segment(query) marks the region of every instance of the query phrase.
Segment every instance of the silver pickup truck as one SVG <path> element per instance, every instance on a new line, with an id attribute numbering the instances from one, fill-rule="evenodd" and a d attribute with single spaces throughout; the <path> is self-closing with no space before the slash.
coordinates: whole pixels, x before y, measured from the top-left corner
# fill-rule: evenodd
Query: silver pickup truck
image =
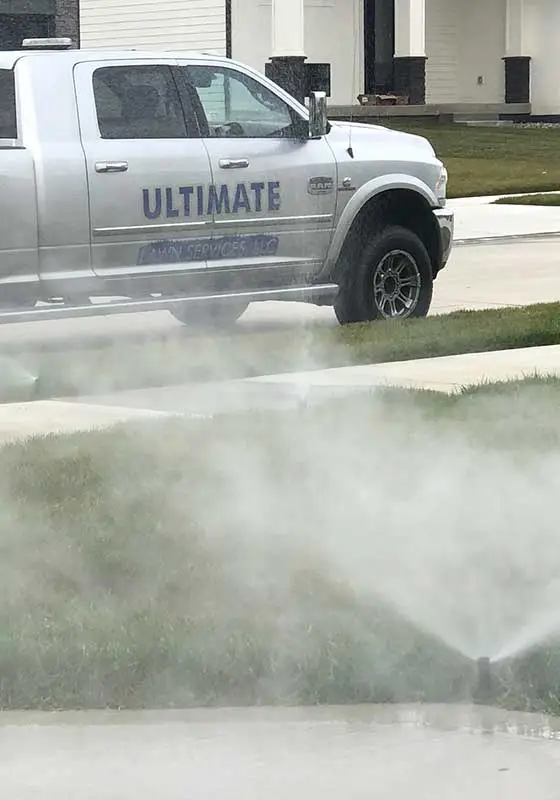
<path id="1" fill-rule="evenodd" d="M 48 51 L 42 41 L 16 52 L 0 52 L 0 322 L 166 309 L 184 324 L 232 324 L 252 302 L 282 298 L 333 306 L 341 323 L 426 315 L 429 310 L 435 277 L 447 262 L 453 240 L 453 214 L 445 208 L 447 172 L 426 139 L 374 126 L 327 121 L 325 94 L 312 92 L 308 109 L 262 75 L 235 61 L 205 54 L 67 49 Z"/>

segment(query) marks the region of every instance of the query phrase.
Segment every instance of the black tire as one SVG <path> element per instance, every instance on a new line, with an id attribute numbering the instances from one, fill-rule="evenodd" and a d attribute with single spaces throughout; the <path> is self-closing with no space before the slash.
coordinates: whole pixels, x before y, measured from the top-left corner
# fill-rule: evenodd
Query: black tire
<path id="1" fill-rule="evenodd" d="M 425 246 L 419 237 L 411 231 L 400 226 L 389 226 L 369 239 L 357 261 L 340 290 L 334 304 L 335 312 L 340 325 L 384 319 L 402 319 L 427 316 L 431 303 L 433 292 L 433 277 L 431 261 Z"/>
<path id="2" fill-rule="evenodd" d="M 187 303 L 170 306 L 169 310 L 173 317 L 186 326 L 193 328 L 227 328 L 235 324 L 248 308 L 249 303 L 245 301 L 231 301 L 222 303 Z"/>

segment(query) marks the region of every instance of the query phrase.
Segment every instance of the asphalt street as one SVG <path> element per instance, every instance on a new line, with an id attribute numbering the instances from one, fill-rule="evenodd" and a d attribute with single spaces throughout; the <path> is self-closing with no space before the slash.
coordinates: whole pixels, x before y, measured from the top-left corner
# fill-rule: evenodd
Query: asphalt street
<path id="1" fill-rule="evenodd" d="M 480 309 L 560 300 L 560 236 L 530 240 L 513 240 L 490 244 L 469 244 L 456 247 L 446 268 L 436 281 L 431 314 L 439 314 L 461 309 Z M 181 335 L 182 326 L 164 311 L 71 320 L 56 320 L 0 325 L 0 350 L 31 346 L 64 348 L 100 345 L 112 340 Z M 284 328 L 296 325 L 337 325 L 332 309 L 291 302 L 266 302 L 252 305 L 238 324 L 242 329 L 258 331 Z"/>

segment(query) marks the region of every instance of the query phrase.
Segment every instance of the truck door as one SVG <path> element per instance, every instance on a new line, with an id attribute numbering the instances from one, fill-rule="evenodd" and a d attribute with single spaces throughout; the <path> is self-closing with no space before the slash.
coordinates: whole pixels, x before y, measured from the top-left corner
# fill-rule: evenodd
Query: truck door
<path id="1" fill-rule="evenodd" d="M 156 275 L 158 289 L 176 288 L 187 275 L 206 266 L 204 239 L 211 236 L 211 217 L 195 214 L 197 195 L 212 181 L 208 154 L 199 136 L 194 117 L 190 118 L 180 96 L 173 70 L 176 61 L 164 58 L 80 63 L 75 69 L 75 80 L 82 144 L 86 159 L 89 188 L 92 258 L 93 269 L 99 277 L 125 282 Z"/>
<path id="2" fill-rule="evenodd" d="M 211 160 L 213 184 L 209 205 L 214 221 L 209 267 L 255 267 L 275 281 L 305 279 L 323 263 L 332 237 L 335 215 L 337 178 L 335 157 L 325 139 L 305 140 L 295 135 L 297 112 L 267 85 L 241 69 L 222 63 L 179 60 L 195 108 L 199 116 L 202 135 Z"/>

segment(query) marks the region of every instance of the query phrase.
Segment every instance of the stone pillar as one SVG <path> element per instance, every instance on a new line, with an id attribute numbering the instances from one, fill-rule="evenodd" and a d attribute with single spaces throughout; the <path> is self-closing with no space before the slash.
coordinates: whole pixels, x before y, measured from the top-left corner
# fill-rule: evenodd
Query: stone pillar
<path id="1" fill-rule="evenodd" d="M 57 37 L 70 37 L 77 49 L 80 45 L 80 19 L 79 0 L 56 0 L 55 28 Z"/>
<path id="2" fill-rule="evenodd" d="M 426 97 L 426 72 L 425 31 L 426 27 L 425 12 L 425 0 L 395 0 L 395 44 L 394 75 L 395 93 L 408 96 L 410 104 L 421 105 L 425 103 Z"/>
<path id="3" fill-rule="evenodd" d="M 505 70 L 505 100 L 506 104 L 517 103 L 530 103 L 531 72 L 530 67 L 531 58 L 525 53 L 524 32 L 524 0 L 507 0 L 506 29 L 506 54 L 504 58 Z"/>
<path id="4" fill-rule="evenodd" d="M 266 74 L 279 85 L 303 103 L 305 98 L 307 78 L 305 64 L 306 59 L 304 41 L 304 0 L 272 0 L 272 53 L 270 61 L 266 66 Z"/>

